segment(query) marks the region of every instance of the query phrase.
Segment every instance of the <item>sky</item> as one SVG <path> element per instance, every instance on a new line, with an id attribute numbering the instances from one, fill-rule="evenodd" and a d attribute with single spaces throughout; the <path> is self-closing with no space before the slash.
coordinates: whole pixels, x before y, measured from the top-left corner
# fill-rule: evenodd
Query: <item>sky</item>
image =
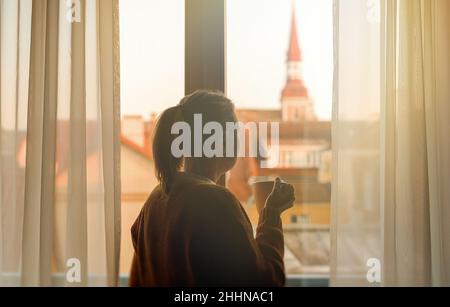
<path id="1" fill-rule="evenodd" d="M 238 108 L 265 108 L 272 109 L 280 107 L 280 95 L 286 80 L 286 59 L 293 3 L 296 9 L 299 38 L 304 60 L 304 79 L 316 106 L 316 111 L 320 119 L 331 119 L 333 53 L 332 20 L 332 0 L 227 0 L 227 94 L 235 103 Z M 184 0 L 128 0 L 120 2 L 121 38 L 121 106 L 123 115 L 140 114 L 147 117 L 153 112 L 159 112 L 178 103 L 184 94 Z"/>

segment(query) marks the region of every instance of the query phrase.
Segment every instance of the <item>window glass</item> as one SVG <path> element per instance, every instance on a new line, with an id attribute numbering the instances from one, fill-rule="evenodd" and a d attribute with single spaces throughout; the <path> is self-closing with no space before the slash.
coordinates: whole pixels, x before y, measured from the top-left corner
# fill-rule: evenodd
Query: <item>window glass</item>
<path id="1" fill-rule="evenodd" d="M 333 63 L 332 0 L 304 0 L 288 1 L 266 0 L 227 0 L 227 92 L 237 107 L 238 119 L 243 122 L 279 122 L 279 148 L 268 149 L 271 154 L 278 150 L 278 156 L 268 168 L 264 168 L 258 159 L 241 158 L 228 176 L 227 184 L 245 207 L 255 228 L 258 220 L 258 210 L 272 186 L 271 180 L 279 176 L 296 187 L 296 205 L 283 215 L 285 238 L 285 258 L 286 270 L 289 275 L 316 276 L 326 277 L 329 273 L 330 239 L 331 155 L 331 122 Z"/>
<path id="2" fill-rule="evenodd" d="M 151 153 L 151 137 L 157 115 L 166 108 L 176 105 L 184 94 L 184 56 L 185 46 L 184 1 L 174 0 L 120 0 L 121 93 L 122 131 L 121 135 L 122 175 L 122 243 L 120 273 L 126 276 L 130 270 L 133 252 L 130 229 L 152 189 L 157 185 Z"/>

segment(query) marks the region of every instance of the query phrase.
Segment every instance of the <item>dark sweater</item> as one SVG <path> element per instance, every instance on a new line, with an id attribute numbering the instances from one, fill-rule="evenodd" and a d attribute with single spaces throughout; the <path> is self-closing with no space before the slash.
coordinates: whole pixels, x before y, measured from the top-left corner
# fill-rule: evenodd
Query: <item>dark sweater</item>
<path id="1" fill-rule="evenodd" d="M 197 176 L 179 173 L 169 195 L 165 195 L 158 186 L 150 196 L 131 230 L 135 253 L 131 270 L 130 286 L 176 286 L 187 287 L 234 286 L 284 286 L 285 276 L 283 259 L 284 244 L 281 221 L 278 213 L 266 208 L 260 218 L 255 240 L 249 218 L 239 202 L 227 189 Z"/>

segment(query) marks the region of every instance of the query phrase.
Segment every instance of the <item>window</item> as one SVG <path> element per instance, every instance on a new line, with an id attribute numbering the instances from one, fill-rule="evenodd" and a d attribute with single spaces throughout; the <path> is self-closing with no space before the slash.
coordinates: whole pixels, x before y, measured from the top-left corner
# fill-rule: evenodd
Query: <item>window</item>
<path id="1" fill-rule="evenodd" d="M 245 206 L 254 226 L 257 222 L 257 209 L 258 195 L 269 180 L 279 176 L 296 186 L 296 200 L 295 207 L 283 215 L 286 249 L 285 262 L 287 275 L 318 276 L 326 277 L 329 272 L 330 242 L 330 205 L 331 183 L 330 169 L 328 165 L 331 154 L 331 122 L 333 52 L 332 23 L 332 0 L 312 1 L 305 0 L 289 1 L 265 0 L 227 0 L 227 90 L 230 97 L 236 103 L 238 116 L 241 121 L 280 122 L 280 157 L 278 165 L 269 169 L 260 168 L 252 159 L 242 159 L 231 172 L 227 184 Z"/>
<path id="2" fill-rule="evenodd" d="M 269 169 L 255 168 L 253 159 L 241 159 L 227 177 L 226 184 L 241 201 L 255 226 L 258 217 L 256 202 L 259 184 L 280 176 L 297 187 L 297 202 L 294 208 L 284 215 L 286 247 L 286 267 L 288 275 L 314 275 L 327 276 L 329 260 L 330 174 L 332 58 L 332 1 L 293 1 L 259 0 L 228 0 L 226 8 L 226 28 L 222 29 L 219 21 L 225 9 L 223 5 L 212 5 L 206 14 L 202 12 L 204 1 L 129 0 L 121 2 L 121 33 L 122 143 L 122 236 L 121 274 L 128 274 L 133 252 L 129 230 L 156 181 L 153 175 L 150 137 L 157 115 L 164 109 L 177 103 L 182 96 L 198 88 L 225 89 L 227 94 L 235 103 L 240 121 L 280 122 L 280 143 L 278 163 Z M 196 30 L 192 17 L 208 18 L 212 28 L 207 30 L 207 57 L 198 62 L 192 60 L 199 45 L 198 36 L 190 35 Z M 193 65 L 203 65 L 200 76 Z M 226 44 L 223 35 L 226 31 Z"/>

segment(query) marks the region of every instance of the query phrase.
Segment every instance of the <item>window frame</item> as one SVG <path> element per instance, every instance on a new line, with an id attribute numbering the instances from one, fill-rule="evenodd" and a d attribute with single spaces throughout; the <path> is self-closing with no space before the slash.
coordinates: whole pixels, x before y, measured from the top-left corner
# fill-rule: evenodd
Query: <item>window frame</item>
<path id="1" fill-rule="evenodd" d="M 227 94 L 226 89 L 226 0 L 186 0 L 185 5 L 185 94 L 188 95 L 197 90 L 207 89 L 210 90 L 217 90 Z M 225 186 L 226 182 L 225 175 L 219 180 L 218 184 Z"/>
<path id="2" fill-rule="evenodd" d="M 226 0 L 186 0 L 185 9 L 185 91 L 186 95 L 201 89 L 219 90 L 226 94 Z"/>

